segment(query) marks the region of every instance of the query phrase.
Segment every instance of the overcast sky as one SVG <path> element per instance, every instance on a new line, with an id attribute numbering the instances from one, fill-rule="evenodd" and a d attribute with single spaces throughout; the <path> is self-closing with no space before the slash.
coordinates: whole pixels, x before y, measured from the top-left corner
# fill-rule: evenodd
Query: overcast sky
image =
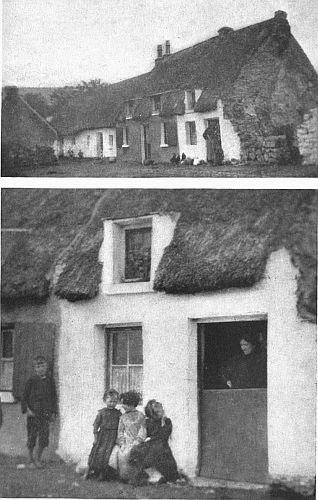
<path id="1" fill-rule="evenodd" d="M 96 78 L 112 82 L 149 71 L 153 66 L 156 45 L 167 39 L 171 41 L 172 52 L 216 35 L 219 28 L 226 25 L 235 29 L 273 17 L 275 10 L 285 10 L 294 35 L 316 68 L 318 68 L 318 0 L 132 0 L 3 0 L 3 84 L 23 86 L 59 86 Z"/>

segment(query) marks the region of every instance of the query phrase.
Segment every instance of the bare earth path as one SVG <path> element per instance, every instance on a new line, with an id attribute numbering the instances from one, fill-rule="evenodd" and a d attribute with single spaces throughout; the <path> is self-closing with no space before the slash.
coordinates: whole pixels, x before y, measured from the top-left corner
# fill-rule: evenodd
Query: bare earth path
<path id="1" fill-rule="evenodd" d="M 290 165 L 268 165 L 253 163 L 234 165 L 211 166 L 207 165 L 193 166 L 173 166 L 169 164 L 159 164 L 152 166 L 144 166 L 140 163 L 132 162 L 131 163 L 118 161 L 110 164 L 104 161 L 103 162 L 85 159 L 84 160 L 64 161 L 55 166 L 47 167 L 42 166 L 21 168 L 18 170 L 8 172 L 4 168 L 2 171 L 2 176 L 18 177 L 108 177 L 317 177 L 317 165 L 310 166 Z"/>

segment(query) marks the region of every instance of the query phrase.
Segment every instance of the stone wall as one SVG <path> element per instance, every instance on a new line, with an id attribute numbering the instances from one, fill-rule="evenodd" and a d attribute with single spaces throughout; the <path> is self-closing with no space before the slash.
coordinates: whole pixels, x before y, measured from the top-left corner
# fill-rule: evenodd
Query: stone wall
<path id="1" fill-rule="evenodd" d="M 300 158 L 296 131 L 303 119 L 303 115 L 311 108 L 316 107 L 318 96 L 317 76 L 305 55 L 295 40 L 292 36 L 285 45 L 278 50 L 273 40 L 266 41 L 243 68 L 232 88 L 224 96 L 224 116 L 230 119 L 240 138 L 241 146 L 241 161 L 277 162 L 281 163 L 293 161 L 297 162 Z"/>
<path id="2" fill-rule="evenodd" d="M 304 115 L 304 120 L 300 127 L 297 130 L 297 134 L 300 154 L 301 154 L 303 160 L 303 164 L 307 165 L 314 164 L 318 164 L 318 108 L 314 108 Z"/>

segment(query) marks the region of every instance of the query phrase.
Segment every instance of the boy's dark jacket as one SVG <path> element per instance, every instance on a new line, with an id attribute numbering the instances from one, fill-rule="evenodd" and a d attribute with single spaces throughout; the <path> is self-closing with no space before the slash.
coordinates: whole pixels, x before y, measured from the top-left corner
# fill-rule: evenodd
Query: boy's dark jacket
<path id="1" fill-rule="evenodd" d="M 48 375 L 44 378 L 35 375 L 28 379 L 26 383 L 21 403 L 22 413 L 26 413 L 28 407 L 37 416 L 44 416 L 49 417 L 53 414 L 57 414 L 57 398 L 55 384 L 53 378 Z"/>

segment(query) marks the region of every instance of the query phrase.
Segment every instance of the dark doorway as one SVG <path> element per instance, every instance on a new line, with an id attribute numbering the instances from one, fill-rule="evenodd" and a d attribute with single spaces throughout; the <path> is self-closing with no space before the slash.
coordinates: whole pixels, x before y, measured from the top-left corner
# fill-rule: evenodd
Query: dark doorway
<path id="1" fill-rule="evenodd" d="M 203 323 L 198 325 L 198 348 L 199 357 L 198 361 L 200 438 L 200 475 L 206 477 L 239 481 L 266 482 L 268 469 L 267 446 L 267 409 L 266 364 L 267 322 L 263 321 L 243 321 L 215 323 Z M 254 360 L 252 364 L 251 376 L 241 380 L 247 380 L 245 388 L 243 383 L 235 385 L 235 372 L 249 369 L 240 345 L 240 340 L 248 332 L 258 341 L 253 352 Z M 258 377 L 261 370 L 257 365 L 265 360 L 265 377 Z M 233 386 L 229 388 L 227 379 L 233 377 Z M 233 366 L 235 371 L 227 370 Z"/>
<path id="2" fill-rule="evenodd" d="M 206 140 L 207 152 L 207 161 L 211 163 L 216 165 L 220 165 L 224 159 L 224 155 L 221 142 L 220 126 L 218 117 L 214 119 L 207 119 L 207 127 L 203 135 L 204 139 Z"/>

